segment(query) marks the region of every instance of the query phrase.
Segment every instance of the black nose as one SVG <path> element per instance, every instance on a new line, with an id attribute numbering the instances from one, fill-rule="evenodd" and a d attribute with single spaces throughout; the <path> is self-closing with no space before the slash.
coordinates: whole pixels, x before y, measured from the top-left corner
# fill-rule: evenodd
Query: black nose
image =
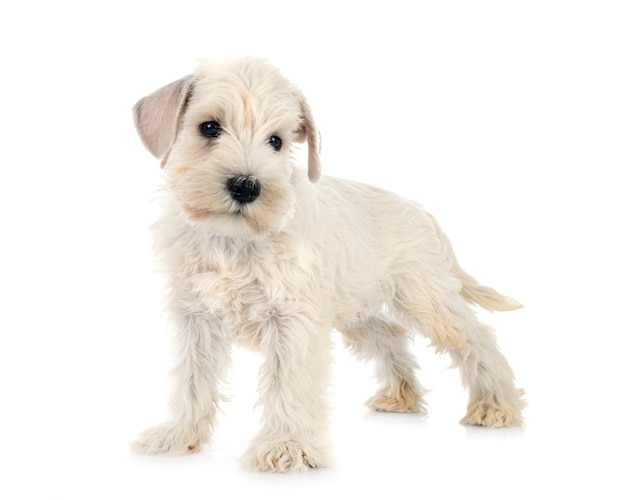
<path id="1" fill-rule="evenodd" d="M 243 204 L 252 202 L 260 195 L 260 186 L 255 179 L 247 176 L 239 176 L 228 179 L 227 183 L 227 187 L 232 198 L 238 202 Z"/>

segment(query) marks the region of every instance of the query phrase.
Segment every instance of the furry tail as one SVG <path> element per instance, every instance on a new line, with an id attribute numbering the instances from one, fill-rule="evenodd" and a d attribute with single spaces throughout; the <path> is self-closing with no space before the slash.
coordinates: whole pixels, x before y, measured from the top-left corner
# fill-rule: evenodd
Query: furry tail
<path id="1" fill-rule="evenodd" d="M 515 300 L 509 297 L 501 295 L 492 288 L 480 285 L 474 278 L 461 269 L 457 268 L 458 275 L 461 281 L 462 287 L 460 293 L 467 301 L 490 311 L 506 311 L 515 310 L 523 307 L 523 305 Z"/>
<path id="2" fill-rule="evenodd" d="M 493 289 L 479 284 L 477 280 L 463 270 L 458 263 L 450 242 L 436 220 L 432 215 L 428 214 L 432 222 L 434 230 L 438 238 L 440 243 L 451 261 L 452 273 L 460 279 L 462 286 L 460 293 L 462 297 L 472 304 L 477 305 L 489 311 L 506 311 L 515 310 L 523 307 L 523 305 L 512 298 L 500 294 Z"/>

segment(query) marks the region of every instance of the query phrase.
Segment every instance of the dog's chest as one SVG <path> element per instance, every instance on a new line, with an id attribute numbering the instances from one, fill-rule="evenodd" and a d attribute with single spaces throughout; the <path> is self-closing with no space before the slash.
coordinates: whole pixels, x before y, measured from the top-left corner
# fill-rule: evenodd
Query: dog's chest
<path id="1" fill-rule="evenodd" d="M 188 276 L 187 280 L 193 302 L 192 308 L 202 310 L 220 320 L 224 332 L 246 346 L 255 349 L 261 342 L 263 331 L 273 326 L 276 321 L 300 299 L 309 276 L 304 269 L 301 256 L 280 246 L 256 247 L 251 246 L 239 248 L 212 246 L 197 263 L 195 271 Z"/>

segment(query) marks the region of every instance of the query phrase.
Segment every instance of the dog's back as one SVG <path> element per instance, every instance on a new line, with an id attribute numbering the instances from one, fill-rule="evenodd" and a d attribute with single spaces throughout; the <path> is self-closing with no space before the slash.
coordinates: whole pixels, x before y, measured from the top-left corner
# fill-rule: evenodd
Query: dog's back
<path id="1" fill-rule="evenodd" d="M 491 311 L 504 311 L 517 309 L 523 306 L 513 299 L 502 295 L 491 288 L 482 285 L 460 267 L 449 240 L 434 217 L 416 203 L 379 188 L 357 182 L 325 176 L 317 186 L 312 186 L 317 198 L 318 222 L 326 228 L 318 234 L 326 240 L 318 244 L 337 249 L 332 260 L 340 259 L 342 264 L 330 272 L 336 277 L 349 274 L 348 280 L 353 280 L 362 273 L 372 282 L 390 283 L 382 289 L 392 287 L 394 276 L 406 269 L 412 269 L 414 273 L 420 272 L 431 273 L 435 270 L 449 273 L 450 277 L 458 279 L 461 295 L 469 302 Z M 337 285 L 337 289 L 368 290 L 367 296 L 371 298 L 371 289 L 364 284 L 352 284 L 342 283 Z"/>

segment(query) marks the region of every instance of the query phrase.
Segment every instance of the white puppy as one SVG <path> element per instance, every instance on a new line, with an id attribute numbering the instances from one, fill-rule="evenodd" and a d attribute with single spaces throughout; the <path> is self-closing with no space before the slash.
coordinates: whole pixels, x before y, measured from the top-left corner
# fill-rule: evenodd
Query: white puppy
<path id="1" fill-rule="evenodd" d="M 439 352 L 448 352 L 469 392 L 468 410 L 461 423 L 496 427 L 521 425 L 524 404 L 510 368 L 489 328 L 477 321 L 470 303 L 492 310 L 511 310 L 521 305 L 480 284 L 459 267 L 450 244 L 432 216 L 415 203 L 371 186 L 327 177 L 321 180 L 317 130 L 308 105 L 301 92 L 264 61 L 247 59 L 228 62 L 203 62 L 194 74 L 170 84 L 139 101 L 134 109 L 136 127 L 147 149 L 163 162 L 167 192 L 164 212 L 156 227 L 156 249 L 169 277 L 168 307 L 177 329 L 178 349 L 169 422 L 141 433 L 133 448 L 146 453 L 190 453 L 212 436 L 221 397 L 220 387 L 228 368 L 233 341 L 260 352 L 265 357 L 259 375 L 259 392 L 263 415 L 262 428 L 246 455 L 258 471 L 295 471 L 328 463 L 328 408 L 325 397 L 330 375 L 330 332 L 336 328 L 357 356 L 376 361 L 380 389 L 366 404 L 379 411 L 422 412 L 425 407 L 409 340 L 416 330 L 428 338 Z M 308 142 L 308 174 L 295 166 L 290 153 L 295 142 Z"/>

